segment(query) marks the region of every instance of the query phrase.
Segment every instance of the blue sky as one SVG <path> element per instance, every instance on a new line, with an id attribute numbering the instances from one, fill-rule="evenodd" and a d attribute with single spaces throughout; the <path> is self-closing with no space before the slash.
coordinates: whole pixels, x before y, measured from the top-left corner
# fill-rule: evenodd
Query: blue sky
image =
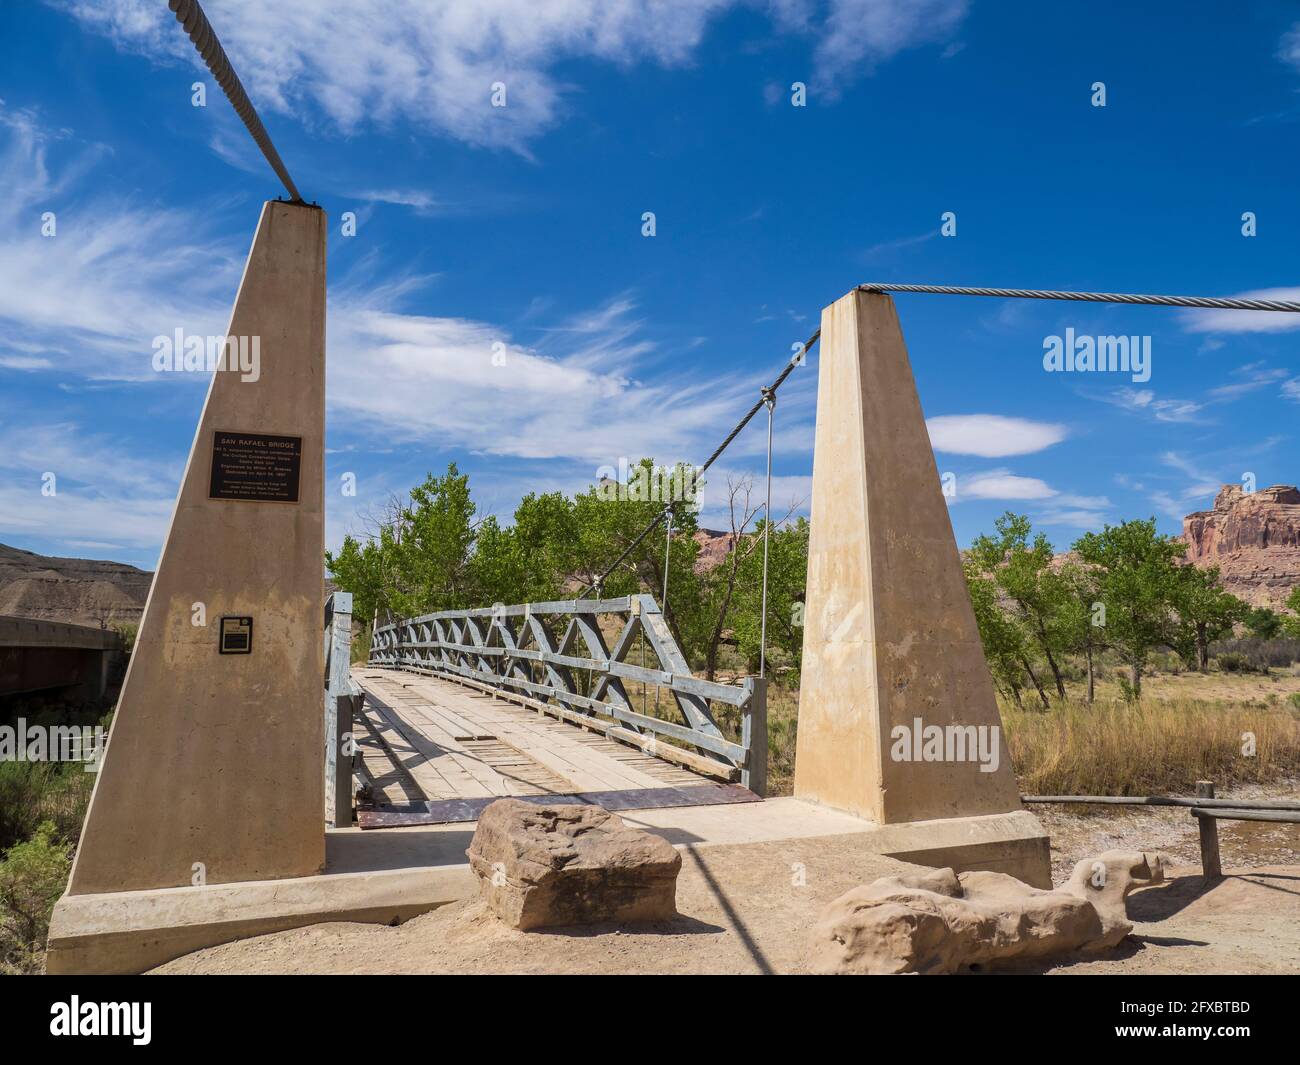
<path id="1" fill-rule="evenodd" d="M 1280 289 L 1300 299 L 1300 212 L 1295 197 L 1300 129 L 1300 3 L 1153 4 L 931 0 L 699 0 L 504 0 L 393 5 L 376 0 L 309 5 L 210 0 L 204 6 L 303 193 L 330 212 L 328 539 L 333 545 L 390 497 L 453 460 L 466 469 L 483 510 L 506 515 L 527 490 L 580 490 L 622 456 L 701 462 L 832 300 L 870 280 L 1217 295 Z M 0 14 L 0 541 L 43 552 L 154 564 L 207 385 L 203 375 L 154 373 L 151 342 L 157 334 L 222 332 L 262 200 L 279 195 L 278 184 L 160 0 L 5 0 Z M 896 298 L 941 471 L 955 474 L 954 529 L 963 546 L 1007 507 L 1029 513 L 1061 547 L 1102 522 L 1153 514 L 1172 533 L 1225 482 L 1296 483 L 1300 316 L 1215 313 L 914 295 Z M 783 389 L 778 414 L 777 503 L 808 499 L 817 361 L 814 354 Z M 1044 338 L 1074 332 L 1151 336 L 1152 376 L 1044 372 Z M 705 498 L 704 524 L 722 526 L 726 479 L 762 473 L 763 430 L 757 423 L 728 452 Z M 192 82 L 208 83 L 208 107 L 192 107 Z M 357 212 L 357 235 L 340 235 L 342 212 Z M 791 106 L 793 82 L 807 84 L 807 107 Z M 43 473 L 58 474 L 58 495 L 41 495 Z M 355 499 L 338 491 L 343 473 L 357 475 Z M 956 236 L 940 235 L 943 212 L 956 213 Z M 1254 212 L 1258 235 L 1242 235 L 1242 213 Z M 57 235 L 41 236 L 42 214 L 53 211 Z M 490 106 L 496 81 L 506 85 L 506 107 Z M 645 211 L 656 214 L 656 236 L 641 236 Z M 1093 83 L 1105 83 L 1106 107 L 1093 106 Z"/>

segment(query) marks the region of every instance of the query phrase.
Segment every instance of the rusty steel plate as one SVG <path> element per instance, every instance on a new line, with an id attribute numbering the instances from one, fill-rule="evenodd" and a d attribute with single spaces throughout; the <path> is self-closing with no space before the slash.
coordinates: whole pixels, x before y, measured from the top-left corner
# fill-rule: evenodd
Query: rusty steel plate
<path id="1" fill-rule="evenodd" d="M 545 805 L 569 804 L 594 805 L 613 812 L 636 810 L 762 802 L 760 797 L 739 784 L 703 784 L 690 786 L 519 796 L 510 796 L 521 801 Z M 358 824 L 361 829 L 391 828 L 474 822 L 485 808 L 500 797 L 437 800 L 380 806 L 358 810 Z"/>

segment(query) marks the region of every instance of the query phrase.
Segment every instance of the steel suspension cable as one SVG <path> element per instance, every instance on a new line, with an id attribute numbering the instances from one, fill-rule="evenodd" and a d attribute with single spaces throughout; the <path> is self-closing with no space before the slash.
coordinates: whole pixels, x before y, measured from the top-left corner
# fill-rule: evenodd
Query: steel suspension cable
<path id="1" fill-rule="evenodd" d="M 598 589 L 597 595 L 601 594 L 604 582 L 612 572 L 628 558 L 652 531 L 669 515 L 670 508 L 666 508 L 651 521 L 613 563 L 579 592 L 576 598 L 582 598 L 593 589 Z M 765 404 L 766 398 L 761 398 L 748 411 L 712 453 L 696 473 L 697 478 L 707 471 Z M 791 358 L 769 387 L 762 390 L 764 397 L 769 391 L 773 396 L 797 366 L 802 365 L 806 354 L 819 339 L 820 331 L 818 327 Z"/>
<path id="2" fill-rule="evenodd" d="M 302 198 L 298 191 L 231 64 L 216 34 L 197 0 L 168 0 L 168 5 L 234 109 L 293 200 L 301 202 Z"/>
<path id="3" fill-rule="evenodd" d="M 1207 297 L 1084 292 L 885 283 L 868 283 L 857 286 L 858 290 L 870 292 L 924 293 L 1107 303 L 1259 311 L 1300 312 L 1300 301 L 1228 297 Z"/>
<path id="4" fill-rule="evenodd" d="M 1300 312 L 1300 301 L 1228 297 L 1209 297 L 1088 292 L 873 282 L 858 285 L 857 289 L 865 292 L 943 294 L 1140 305 L 1257 311 Z M 600 589 L 608 576 L 631 555 L 664 518 L 667 512 L 661 512 L 650 522 L 617 559 L 579 593 L 580 598 L 593 588 Z M 707 471 L 768 400 L 766 389 L 762 398 L 751 407 L 700 468 L 697 475 Z M 773 395 L 797 365 L 801 364 L 803 356 L 819 338 L 819 328 L 809 338 L 769 387 Z"/>

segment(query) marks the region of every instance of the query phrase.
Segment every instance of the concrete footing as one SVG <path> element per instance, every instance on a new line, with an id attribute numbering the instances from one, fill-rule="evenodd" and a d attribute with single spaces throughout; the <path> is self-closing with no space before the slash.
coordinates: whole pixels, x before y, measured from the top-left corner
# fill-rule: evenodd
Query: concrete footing
<path id="1" fill-rule="evenodd" d="M 466 865 L 340 874 L 184 888 L 173 888 L 64 897 L 52 918 L 47 953 L 48 974 L 135 974 L 200 949 L 250 937 L 317 923 L 344 921 L 394 924 L 472 894 L 477 881 Z"/>
<path id="2" fill-rule="evenodd" d="M 46 970 L 52 974 L 136 974 L 188 953 L 227 942 L 313 924 L 342 921 L 392 924 L 477 894 L 478 884 L 463 856 L 475 826 L 460 824 L 362 833 L 354 829 L 327 833 L 328 868 L 324 875 L 185 888 L 172 888 L 64 897 L 51 921 Z M 1050 887 L 1047 845 L 1035 818 L 1024 812 L 884 825 L 792 798 L 779 798 L 751 804 L 624 812 L 626 823 L 659 834 L 679 848 L 770 844 L 782 841 L 860 837 L 862 851 L 924 865 L 1005 872 L 1037 887 Z"/>

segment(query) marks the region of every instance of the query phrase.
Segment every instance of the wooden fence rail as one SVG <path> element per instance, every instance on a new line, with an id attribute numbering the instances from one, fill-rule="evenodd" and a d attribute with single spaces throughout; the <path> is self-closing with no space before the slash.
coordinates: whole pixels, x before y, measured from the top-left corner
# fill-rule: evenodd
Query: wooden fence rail
<path id="1" fill-rule="evenodd" d="M 1230 820 L 1300 824 L 1300 803 L 1292 801 L 1261 801 L 1222 799 L 1216 798 L 1214 781 L 1197 781 L 1197 797 L 1151 796 L 1021 796 L 1024 803 L 1121 805 L 1128 806 L 1158 806 L 1187 808 L 1197 821 L 1203 874 L 1207 879 L 1222 876 L 1217 824 L 1218 820 Z"/>

